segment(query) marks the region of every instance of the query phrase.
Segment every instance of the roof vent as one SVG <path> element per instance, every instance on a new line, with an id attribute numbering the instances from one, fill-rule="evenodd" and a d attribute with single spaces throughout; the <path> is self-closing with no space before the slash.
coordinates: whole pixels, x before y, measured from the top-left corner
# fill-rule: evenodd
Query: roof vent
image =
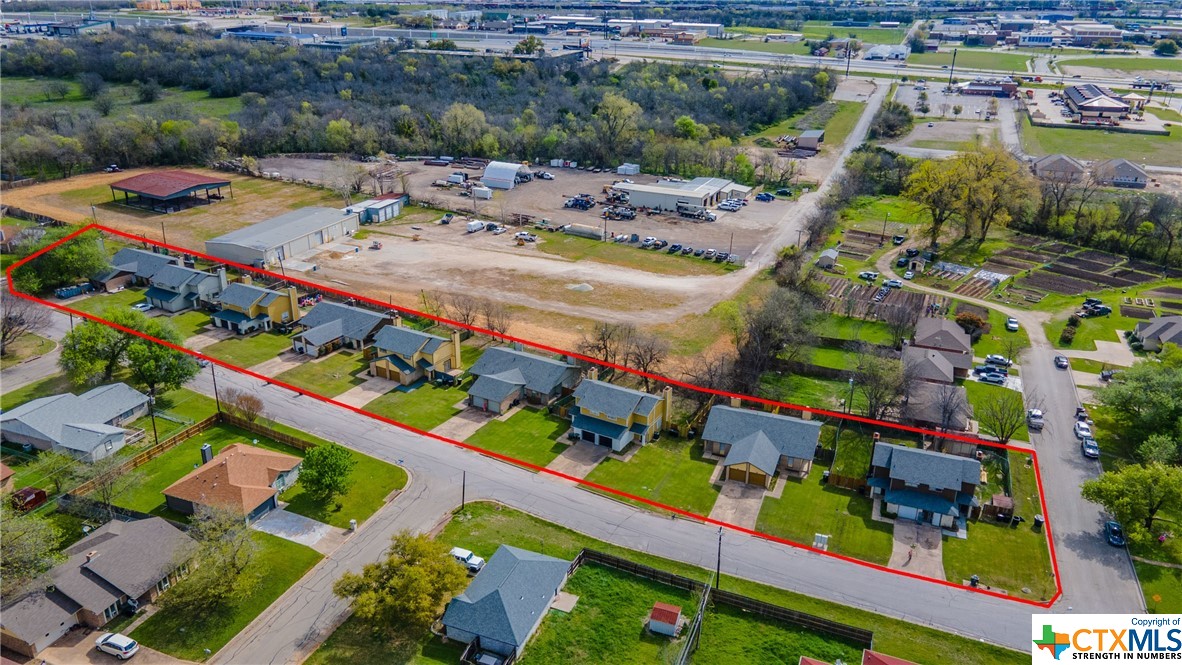
<path id="1" fill-rule="evenodd" d="M 98 555 L 97 551 L 91 551 L 86 554 L 86 562 L 89 563 Z"/>

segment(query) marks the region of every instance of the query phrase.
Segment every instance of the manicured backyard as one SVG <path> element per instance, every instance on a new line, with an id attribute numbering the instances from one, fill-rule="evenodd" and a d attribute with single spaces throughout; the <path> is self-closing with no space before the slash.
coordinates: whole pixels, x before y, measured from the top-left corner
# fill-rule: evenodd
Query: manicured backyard
<path id="1" fill-rule="evenodd" d="M 609 458 L 603 461 L 587 476 L 586 480 L 689 511 L 701 515 L 709 515 L 719 493 L 718 488 L 709 482 L 716 463 L 702 458 L 702 443 L 671 436 L 664 436 L 659 440 L 644 446 L 629 460 L 624 462 Z"/>
<path id="2" fill-rule="evenodd" d="M 679 652 L 682 644 L 643 629 L 644 622 L 656 601 L 679 606 L 689 612 L 694 603 L 689 592 L 612 569 L 584 563 L 568 581 L 563 590 L 580 598 L 570 614 L 552 610 L 546 616 L 536 635 L 520 661 L 524 665 L 550 665 L 556 663 L 574 665 L 610 663 L 643 665 L 672 662 L 672 657 Z"/>
<path id="3" fill-rule="evenodd" d="M 198 615 L 164 607 L 131 632 L 130 637 L 151 648 L 179 658 L 195 661 L 207 660 L 206 650 L 215 653 L 306 573 L 322 556 L 311 548 L 261 532 L 252 532 L 251 536 L 259 546 L 253 562 L 245 573 L 258 575 L 258 583 L 251 593 L 231 601 L 217 611 Z"/>
<path id="4" fill-rule="evenodd" d="M 238 367 L 249 368 L 276 357 L 280 353 L 291 348 L 291 337 L 274 331 L 260 333 L 244 337 L 236 337 L 220 341 L 201 350 L 204 354 L 233 364 Z"/>
<path id="5" fill-rule="evenodd" d="M 113 293 L 98 293 L 90 296 L 67 304 L 71 308 L 87 313 L 99 315 L 110 308 L 121 309 L 129 307 L 134 304 L 146 301 L 142 290 L 129 288 Z"/>
<path id="6" fill-rule="evenodd" d="M 410 391 L 393 390 L 371 401 L 364 406 L 365 410 L 424 431 L 433 429 L 461 411 L 463 407 L 457 407 L 467 396 L 467 382 L 457 386 L 445 387 L 425 382 Z"/>
<path id="7" fill-rule="evenodd" d="M 523 408 L 505 421 L 493 420 L 483 426 L 467 439 L 465 443 L 541 466 L 545 466 L 565 450 L 568 446 L 557 441 L 570 427 L 570 422 L 551 415 L 547 411 L 528 408 Z"/>
<path id="8" fill-rule="evenodd" d="M 1029 662 L 1029 653 L 1013 651 L 866 611 L 725 575 L 720 582 L 722 588 L 790 608 L 875 631 L 875 650 L 923 663 L 953 662 L 963 665 L 1017 665 Z M 698 580 L 708 580 L 713 572 L 609 544 L 509 508 L 489 503 L 470 503 L 447 524 L 438 538 L 449 545 L 463 546 L 487 558 L 503 543 L 570 560 L 585 546 Z M 820 649 L 841 648 L 841 643 L 818 635 L 810 636 L 826 645 L 816 644 L 817 654 L 828 653 Z M 797 658 L 772 660 L 778 663 L 795 663 Z M 741 659 L 730 662 L 747 662 Z"/>
<path id="9" fill-rule="evenodd" d="M 360 351 L 340 350 L 321 359 L 309 359 L 299 366 L 284 372 L 273 378 L 325 397 L 334 397 L 364 382 L 368 364 Z"/>
<path id="10" fill-rule="evenodd" d="M 892 526 L 871 520 L 872 502 L 858 493 L 823 484 L 823 467 L 814 463 L 811 473 L 804 480 L 780 477 L 775 482 L 784 484 L 783 493 L 780 499 L 764 498 L 756 529 L 802 544 L 811 545 L 817 533 L 829 535 L 829 551 L 873 563 L 887 564 L 892 547 Z"/>
<path id="11" fill-rule="evenodd" d="M 876 321 L 866 321 L 858 318 L 835 315 L 829 315 L 822 318 L 813 331 L 819 336 L 849 340 L 863 341 L 874 344 L 887 345 L 893 341 L 888 326 L 884 323 Z"/>

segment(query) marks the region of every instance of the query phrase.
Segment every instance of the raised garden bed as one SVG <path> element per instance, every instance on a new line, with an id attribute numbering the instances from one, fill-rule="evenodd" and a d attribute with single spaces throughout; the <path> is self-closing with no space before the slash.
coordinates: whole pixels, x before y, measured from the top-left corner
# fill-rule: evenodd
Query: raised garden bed
<path id="1" fill-rule="evenodd" d="M 1136 284 L 1142 284 L 1160 279 L 1156 276 L 1124 268 L 1122 268 L 1109 273 L 1112 276 L 1121 279 L 1127 280 Z"/>
<path id="2" fill-rule="evenodd" d="M 1135 282 L 1076 268 L 1056 263 L 1046 268 L 1047 272 L 1105 285 L 1119 287 L 1125 287 L 1135 285 Z"/>
<path id="3" fill-rule="evenodd" d="M 1055 257 L 1023 249 L 1013 248 L 1009 248 L 996 254 L 994 258 L 999 257 L 1005 257 L 1038 264 L 1048 263 Z"/>
<path id="4" fill-rule="evenodd" d="M 1121 262 L 1124 258 L 1097 250 L 1086 250 L 1075 255 L 1075 258 L 1103 264 L 1109 267 L 1115 266 Z"/>
<path id="5" fill-rule="evenodd" d="M 1045 239 L 1038 236 L 1019 234 L 1011 238 L 1010 240 L 1013 244 L 1029 248 L 1033 247 L 1045 241 Z"/>
<path id="6" fill-rule="evenodd" d="M 1020 286 L 1067 295 L 1077 295 L 1096 290 L 1095 284 L 1065 276 L 1039 271 L 1024 279 L 1020 282 Z"/>
<path id="7" fill-rule="evenodd" d="M 1076 247 L 1067 243 L 1055 242 L 1037 247 L 1038 251 L 1046 253 L 1060 255 L 1069 253 L 1079 248 Z"/>
<path id="8" fill-rule="evenodd" d="M 1112 267 L 1110 264 L 1083 259 L 1078 256 L 1065 256 L 1056 260 L 1055 263 L 1069 266 L 1085 270 L 1091 272 L 1102 273 L 1108 270 Z"/>
<path id="9" fill-rule="evenodd" d="M 1182 302 L 1162 301 L 1157 304 L 1164 309 L 1173 311 L 1182 312 Z"/>
<path id="10" fill-rule="evenodd" d="M 955 288 L 953 293 L 970 297 L 979 298 L 987 296 L 996 287 L 992 281 L 978 278 L 974 278 L 966 281 Z"/>
<path id="11" fill-rule="evenodd" d="M 1126 317 L 1140 319 L 1152 319 L 1156 314 L 1154 309 L 1125 305 L 1120 305 L 1120 314 Z"/>
<path id="12" fill-rule="evenodd" d="M 1167 286 L 1163 286 L 1144 293 L 1143 295 L 1153 297 L 1182 297 L 1182 287 Z"/>
<path id="13" fill-rule="evenodd" d="M 1014 270 L 1023 271 L 1034 268 L 1035 264 L 1012 258 L 998 256 L 994 255 L 982 268 L 993 272 L 1005 272 Z"/>

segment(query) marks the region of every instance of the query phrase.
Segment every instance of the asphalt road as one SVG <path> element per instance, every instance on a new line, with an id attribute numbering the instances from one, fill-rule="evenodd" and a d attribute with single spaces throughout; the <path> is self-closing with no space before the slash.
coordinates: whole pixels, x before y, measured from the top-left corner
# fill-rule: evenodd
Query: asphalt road
<path id="1" fill-rule="evenodd" d="M 1055 351 L 1046 337 L 1042 325 L 1051 317 L 1047 313 L 1011 309 L 997 303 L 961 296 L 961 300 L 993 308 L 1017 319 L 1030 337 L 1031 345 L 1021 356 L 1021 376 L 1028 405 L 1033 400 L 1041 400 L 1046 424 L 1041 434 L 1033 431 L 1031 444 L 1038 453 L 1039 466 L 1063 594 L 1054 607 L 1055 611 L 1072 611 L 1078 613 L 1128 613 L 1145 611 L 1145 602 L 1127 550 L 1110 547 L 1102 538 L 1102 525 L 1106 518 L 1100 506 L 1084 500 L 1080 495 L 1079 485 L 1103 472 L 1100 463 L 1083 457 L 1072 430 L 1075 410 L 1080 403 L 1071 372 L 1054 368 Z M 885 278 L 896 278 L 892 256 L 887 254 L 876 265 Z M 908 288 L 946 296 L 945 291 L 908 283 Z"/>
<path id="2" fill-rule="evenodd" d="M 686 520 L 665 518 L 583 490 L 572 483 L 519 469 L 494 459 L 388 425 L 344 409 L 226 370 L 218 370 L 219 390 L 232 386 L 256 393 L 264 400 L 268 414 L 279 421 L 407 468 L 413 479 L 405 492 L 368 522 L 329 559 L 319 565 L 215 656 L 214 663 L 285 663 L 297 658 L 328 632 L 346 609 L 331 593 L 331 584 L 344 570 L 354 570 L 379 558 L 391 534 L 398 529 L 429 530 L 460 503 L 461 473 L 467 471 L 467 500 L 491 499 L 614 544 L 711 569 L 716 565 L 717 528 Z M 1027 629 L 1031 606 L 888 573 L 729 531 L 724 534 L 722 572 L 1022 650 L 1029 650 Z M 189 387 L 208 394 L 213 391 L 210 371 L 204 371 Z"/>
<path id="3" fill-rule="evenodd" d="M 53 350 L 41 356 L 7 368 L 0 372 L 0 390 L 12 391 L 55 374 L 58 370 L 57 364 L 60 353 L 59 347 L 55 346 Z M 38 333 L 55 341 L 60 340 L 70 328 L 70 317 L 66 314 L 50 309 L 50 323 L 47 329 Z M 0 288 L 7 292 L 7 285 L 4 280 L 0 280 Z M 5 296 L 6 300 L 11 296 Z"/>

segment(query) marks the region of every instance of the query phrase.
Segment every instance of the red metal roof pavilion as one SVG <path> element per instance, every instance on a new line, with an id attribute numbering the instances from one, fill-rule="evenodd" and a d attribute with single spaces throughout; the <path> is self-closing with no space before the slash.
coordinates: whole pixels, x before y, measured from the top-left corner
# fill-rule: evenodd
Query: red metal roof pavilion
<path id="1" fill-rule="evenodd" d="M 231 198 L 233 194 L 231 180 L 177 170 L 169 170 L 140 174 L 110 184 L 113 202 L 149 208 L 164 212 L 180 209 L 194 205 L 211 203 L 214 199 L 221 199 L 221 187 L 229 187 Z M 116 197 L 116 192 L 124 192 L 124 198 L 120 202 Z M 206 195 L 204 199 L 198 196 L 201 191 Z M 210 190 L 216 190 L 216 194 L 210 194 Z"/>

